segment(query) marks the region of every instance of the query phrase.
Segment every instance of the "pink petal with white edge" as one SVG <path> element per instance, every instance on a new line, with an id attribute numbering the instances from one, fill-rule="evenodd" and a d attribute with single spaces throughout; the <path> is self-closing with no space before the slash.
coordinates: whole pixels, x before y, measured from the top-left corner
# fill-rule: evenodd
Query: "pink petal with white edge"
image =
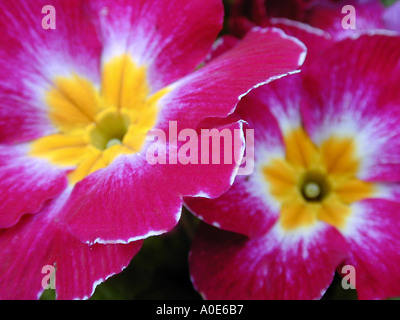
<path id="1" fill-rule="evenodd" d="M 333 135 L 348 137 L 352 137 L 356 140 L 358 157 L 362 160 L 358 175 L 360 179 L 372 181 L 400 181 L 400 136 L 399 132 L 400 112 L 400 96 L 398 88 L 400 77 L 400 37 L 381 35 L 365 35 L 355 39 L 347 39 L 337 43 L 324 52 L 321 58 L 313 61 L 303 72 L 305 91 L 302 101 L 302 109 L 304 125 L 313 141 L 318 145 L 323 141 Z"/>
<path id="2" fill-rule="evenodd" d="M 305 22 L 313 26 L 324 30 L 332 35 L 336 39 L 340 40 L 347 37 L 353 37 L 372 30 L 385 29 L 385 25 L 382 18 L 385 8 L 381 1 L 373 0 L 356 0 L 334 1 L 329 1 L 319 0 L 321 1 L 316 1 L 311 5 L 310 12 L 305 20 Z M 351 12 L 347 10 L 342 13 L 342 9 L 348 5 L 355 7 L 355 16 L 352 20 L 353 22 L 355 18 L 356 28 L 354 29 L 347 29 L 343 28 L 342 23 L 343 19 Z M 345 23 L 348 23 L 345 18 Z"/>
<path id="3" fill-rule="evenodd" d="M 239 43 L 240 39 L 230 35 L 223 35 L 216 40 L 213 45 L 205 60 L 205 64 L 211 61 L 232 48 Z"/>
<path id="4" fill-rule="evenodd" d="M 76 185 L 71 198 L 66 207 L 70 230 L 82 241 L 90 243 L 125 243 L 164 233 L 170 230 L 177 224 L 181 213 L 183 196 L 188 195 L 194 196 L 199 195 L 210 197 L 218 197 L 231 186 L 239 166 L 230 153 L 231 163 L 225 162 L 225 154 L 223 149 L 219 154 L 219 164 L 213 162 L 211 148 L 209 152 L 208 164 L 203 163 L 201 148 L 192 148 L 191 152 L 198 152 L 198 164 L 184 164 L 179 154 L 174 165 L 168 157 L 166 164 L 158 163 L 151 164 L 151 158 L 145 158 L 138 155 L 118 157 L 108 168 L 94 173 Z M 233 138 L 231 148 L 240 163 L 244 148 L 242 128 L 242 123 L 238 122 L 231 125 L 220 127 L 219 130 L 229 130 Z M 239 133 L 236 150 L 234 146 L 235 133 Z M 177 144 L 179 151 L 182 146 L 182 141 Z M 172 153 L 171 149 L 167 151 L 169 158 Z M 201 134 L 198 139 L 200 145 L 202 138 Z"/>
<path id="5" fill-rule="evenodd" d="M 157 165 L 161 171 L 160 173 L 169 178 L 170 188 L 176 189 L 177 194 L 184 196 L 200 196 L 208 198 L 216 198 L 228 190 L 234 182 L 237 173 L 243 156 L 245 145 L 243 133 L 243 122 L 241 121 L 231 124 L 215 126 L 208 128 L 203 127 L 198 130 L 198 142 L 196 148 L 192 148 L 191 153 L 198 154 L 198 163 L 186 163 L 187 160 L 182 155 L 181 150 L 186 141 L 178 141 L 177 146 L 179 151 L 177 164 Z M 176 148 L 169 143 L 169 161 L 172 160 L 171 153 Z M 219 148 L 214 139 L 213 136 L 217 138 L 220 142 Z M 208 130 L 216 130 L 215 134 Z M 208 141 L 208 146 L 203 142 Z"/>
<path id="6" fill-rule="evenodd" d="M 25 146 L 11 147 L 0 146 L 0 192 L 2 195 L 2 200 L 0 203 L 0 228 L 7 228 L 12 226 L 18 222 L 22 215 L 34 213 L 38 212 L 44 202 L 58 196 L 66 186 L 67 182 L 65 172 L 51 165 L 44 160 L 32 158 L 25 155 L 26 150 Z"/>
<path id="7" fill-rule="evenodd" d="M 250 121 L 255 130 L 260 131 L 258 135 L 263 135 L 263 140 L 273 139 L 275 145 L 279 145 L 283 144 L 283 140 L 282 135 L 286 134 L 287 132 L 297 128 L 302 125 L 302 115 L 300 110 L 303 94 L 301 72 L 283 77 L 268 84 L 260 87 L 251 92 L 251 101 L 247 102 L 246 105 L 239 109 L 240 114 L 246 121 Z M 269 138 L 270 133 L 266 125 L 272 121 L 279 125 L 273 128 L 274 133 L 273 138 Z M 267 120 L 269 113 L 276 119 L 274 120 Z M 267 113 L 263 117 L 261 113 Z M 253 105 L 251 108 L 249 104 Z M 259 109 L 258 111 L 254 109 Z"/>
<path id="8" fill-rule="evenodd" d="M 80 242 L 69 233 L 66 226 L 63 222 L 63 207 L 71 192 L 67 189 L 60 197 L 46 205 L 41 212 L 35 215 L 25 217 L 15 226 L 0 232 L 0 261 L 0 299 L 18 299 L 27 300 L 39 298 L 43 290 L 42 283 L 47 284 L 43 279 L 48 274 L 43 267 L 48 266 L 55 266 L 55 285 L 57 299 L 82 299 L 89 298 L 93 293 L 96 286 L 113 274 L 121 272 L 128 264 L 141 247 L 141 242 L 137 242 L 127 245 L 99 245 L 89 246 Z"/>
<path id="9" fill-rule="evenodd" d="M 356 203 L 353 207 L 353 213 L 350 218 L 346 229 L 342 232 L 347 240 L 350 253 L 348 258 L 344 261 L 343 265 L 351 265 L 355 267 L 356 288 L 359 299 L 383 299 L 400 296 L 400 245 L 399 241 L 400 227 L 399 221 L 400 203 L 386 200 L 376 199 L 371 199 Z"/>
<path id="10" fill-rule="evenodd" d="M 76 185 L 65 208 L 70 231 L 81 241 L 91 244 L 96 243 L 126 243 L 165 233 L 175 226 L 181 215 L 182 200 L 175 187 L 171 187 L 171 178 L 162 174 L 162 165 L 152 166 L 144 157 L 132 156 L 120 156 L 109 166 L 90 175 Z"/>
<path id="11" fill-rule="evenodd" d="M 278 28 L 282 30 L 287 34 L 296 38 L 303 42 L 307 48 L 307 56 L 304 64 L 302 70 L 311 61 L 312 61 L 328 48 L 334 41 L 330 34 L 322 30 L 301 22 L 287 19 L 285 18 L 272 18 L 269 20 L 269 24 L 274 27 Z"/>
<path id="12" fill-rule="evenodd" d="M 279 205 L 275 203 L 268 192 L 269 188 L 264 180 L 262 166 L 275 156 L 284 157 L 285 149 L 281 132 L 278 122 L 270 110 L 270 103 L 277 108 L 282 105 L 281 101 L 272 101 L 277 94 L 272 85 L 281 83 L 284 79 L 279 79 L 255 89 L 241 99 L 234 115 L 244 120 L 247 124 L 246 129 L 254 130 L 254 172 L 244 176 L 237 176 L 233 185 L 227 192 L 217 199 L 193 198 L 185 198 L 185 204 L 190 211 L 204 221 L 220 228 L 239 233 L 252 237 L 266 232 L 276 221 L 279 215 Z M 276 94 L 270 96 L 270 100 L 264 98 L 271 92 Z M 297 88 L 293 86 L 282 86 L 282 88 Z M 281 110 L 281 120 L 286 112 Z M 295 121 L 299 121 L 299 111 L 298 113 Z M 252 147 L 248 143 L 247 148 Z M 291 78 L 295 76 L 287 76 Z"/>
<path id="13" fill-rule="evenodd" d="M 0 47 L 0 67 L 3 72 L 3 76 L 0 81 L 0 142 L 7 143 L 24 142 L 56 132 L 47 115 L 48 110 L 45 101 L 46 90 L 50 88 L 55 76 L 68 76 L 75 73 L 99 84 L 100 74 L 100 65 L 101 45 L 95 31 L 83 9 L 83 2 L 79 0 L 64 1 L 60 0 L 46 0 L 30 1 L 18 0 L 16 1 L 0 1 L 0 42 L 6 44 Z M 56 11 L 56 30 L 45 30 L 42 26 L 42 20 L 46 14 L 41 15 L 42 8 L 47 5 L 52 5 Z"/>
<path id="14" fill-rule="evenodd" d="M 264 236 L 249 239 L 240 235 L 212 228 L 206 225 L 201 225 L 196 234 L 189 259 L 192 282 L 200 294 L 206 299 L 233 299 L 267 300 L 298 299 L 320 299 L 333 279 L 336 268 L 344 258 L 346 251 L 344 238 L 333 228 L 321 224 L 306 234 L 281 234 L 278 228 L 275 228 Z"/>
<path id="15" fill-rule="evenodd" d="M 246 93 L 259 86 L 296 70 L 304 61 L 307 51 L 303 43 L 296 39 L 288 36 L 280 30 L 275 28 L 255 28 L 241 41 L 232 49 L 219 56 L 197 71 L 175 83 L 171 88 L 175 89 L 163 99 L 158 124 L 154 127 L 167 131 L 169 121 L 178 121 L 178 125 L 182 128 L 196 128 L 202 119 L 216 117 L 224 118 L 233 112 L 238 102 Z"/>
<path id="16" fill-rule="evenodd" d="M 100 27 L 100 32 L 104 45 L 103 61 L 107 61 L 111 57 L 125 53 L 131 53 L 136 63 L 149 66 L 149 80 L 153 93 L 191 72 L 203 61 L 222 27 L 223 15 L 222 1 L 216 0 L 199 1 L 195 0 L 174 1 L 120 0 L 101 0 L 90 2 L 92 17 Z"/>
<path id="17" fill-rule="evenodd" d="M 221 229 L 235 232 L 252 237 L 264 233 L 272 227 L 279 217 L 279 211 L 272 207 L 268 206 L 265 199 L 263 199 L 260 187 L 252 176 L 237 176 L 233 185 L 228 191 L 216 199 L 198 198 L 185 198 L 185 206 L 196 216 L 205 222 Z M 260 192 L 255 193 L 256 189 Z"/>

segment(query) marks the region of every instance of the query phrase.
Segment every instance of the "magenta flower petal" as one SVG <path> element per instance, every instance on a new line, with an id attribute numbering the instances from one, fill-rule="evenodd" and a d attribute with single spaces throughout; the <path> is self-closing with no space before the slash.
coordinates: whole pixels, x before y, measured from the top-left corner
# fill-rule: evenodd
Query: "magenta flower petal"
<path id="1" fill-rule="evenodd" d="M 204 221 L 208 223 L 219 227 L 223 229 L 243 234 L 252 237 L 266 232 L 276 222 L 279 212 L 271 208 L 266 208 L 265 203 L 267 200 L 262 192 L 256 192 L 263 188 L 262 183 L 251 175 L 249 176 L 237 176 L 233 185 L 228 191 L 216 199 L 194 198 L 189 197 L 185 198 L 185 203 L 188 208 L 196 214 Z M 271 113 L 268 108 L 268 103 L 265 102 L 262 97 L 269 96 L 260 90 L 255 90 L 243 97 L 234 114 L 248 123 L 247 128 L 254 129 L 255 137 L 254 143 L 258 150 L 263 146 L 264 150 L 270 150 L 270 154 L 284 154 L 284 143 L 277 120 Z M 291 88 L 296 91 L 296 85 L 285 86 L 285 97 L 292 97 L 286 88 Z M 259 158 L 263 158 L 266 154 L 257 152 L 254 154 L 256 165 Z M 237 210 L 237 203 L 231 199 L 241 199 L 241 210 Z M 281 96 L 282 92 L 277 91 L 275 96 Z M 269 84 L 269 88 L 274 88 L 274 82 Z M 288 76 L 287 80 L 291 80 L 294 77 Z M 275 99 L 273 103 L 281 103 Z M 270 203 L 271 207 L 274 205 Z"/>
<path id="2" fill-rule="evenodd" d="M 40 159 L 25 156 L 25 148 L 20 146 L 16 147 L 10 147 L 0 146 L 0 192 L 2 195 L 2 200 L 0 204 L 0 228 L 7 228 L 12 226 L 17 223 L 23 214 L 28 213 L 34 213 L 38 212 L 44 202 L 58 196 L 63 190 L 67 184 L 64 171 L 57 168 Z"/>
<path id="3" fill-rule="evenodd" d="M 268 230 L 275 224 L 279 214 L 277 210 L 272 209 L 268 210 L 265 209 L 265 200 L 253 193 L 251 187 L 258 188 L 255 182 L 251 185 L 247 184 L 246 176 L 237 176 L 233 185 L 228 191 L 217 199 L 195 198 L 189 198 L 185 199 L 186 207 L 202 220 L 213 226 L 252 237 L 264 233 Z M 243 199 L 241 202 L 241 209 L 237 211 L 237 203 L 233 202 L 231 198 L 238 198 Z"/>
<path id="4" fill-rule="evenodd" d="M 94 173 L 77 185 L 66 207 L 70 231 L 82 241 L 90 243 L 125 243 L 164 233 L 173 228 L 180 218 L 182 205 L 182 194 L 196 196 L 217 197 L 226 191 L 231 185 L 238 167 L 233 158 L 231 164 L 224 163 L 224 153 L 220 153 L 220 164 L 212 164 L 212 153 L 210 149 L 209 164 L 200 163 L 201 154 L 199 154 L 199 164 L 186 164 L 178 163 L 174 165 L 151 165 L 144 159 L 136 159 L 136 161 L 130 157 L 122 157 L 118 159 L 108 168 Z M 235 131 L 239 133 L 240 149 L 234 150 L 239 160 L 244 148 L 242 141 L 242 126 L 240 122 L 231 125 L 220 127 L 220 130 L 229 129 L 233 136 Z M 187 180 L 188 175 L 192 178 Z"/>
<path id="5" fill-rule="evenodd" d="M 204 133 L 200 130 L 199 134 L 197 151 L 200 165 L 192 164 L 187 164 L 179 162 L 175 165 L 166 166 L 161 169 L 160 173 L 175 183 L 176 193 L 187 196 L 200 196 L 208 198 L 214 198 L 218 197 L 230 188 L 236 176 L 237 171 L 244 152 L 243 122 L 239 121 L 231 124 L 212 126 L 212 130 L 218 128 L 219 132 L 228 131 L 232 140 L 225 143 L 230 146 L 227 153 L 221 148 L 225 148 L 225 144 L 220 146 L 219 155 L 214 147 L 210 144 L 207 153 L 201 146 L 202 141 L 208 139 L 208 133 Z M 178 148 L 182 148 L 183 142 L 178 142 Z M 214 158 L 219 158 L 218 162 Z M 186 178 L 191 176 L 191 180 Z"/>
<path id="6" fill-rule="evenodd" d="M 82 241 L 90 243 L 125 243 L 163 233 L 175 226 L 180 217 L 182 202 L 176 190 L 159 168 L 155 169 L 143 159 L 133 160 L 123 155 L 107 168 L 96 172 L 85 179 L 76 186 L 66 207 L 69 229 Z"/>
<path id="7" fill-rule="evenodd" d="M 398 215 L 400 208 L 400 203 L 396 202 L 378 199 L 371 199 L 355 204 L 355 213 L 350 222 L 344 234 L 348 243 L 348 247 L 351 253 L 342 264 L 354 265 L 356 273 L 356 287 L 359 299 L 385 299 L 389 297 L 398 297 L 399 293 L 400 277 L 400 247 L 398 239 L 399 231 Z"/>
<path id="8" fill-rule="evenodd" d="M 317 1 L 311 6 L 308 16 L 304 21 L 315 27 L 322 29 L 329 33 L 336 39 L 342 39 L 346 37 L 353 36 L 372 30 L 382 29 L 386 29 L 383 19 L 385 8 L 381 1 L 371 0 L 364 1 L 358 0 L 352 0 L 350 1 Z M 346 14 L 342 14 L 342 8 L 346 5 L 352 5 L 356 11 L 356 29 L 344 29 L 342 26 L 342 21 Z"/>
<path id="9" fill-rule="evenodd" d="M 312 61 L 324 52 L 333 42 L 332 36 L 327 32 L 325 31 L 302 22 L 291 20 L 284 18 L 272 18 L 268 21 L 272 26 L 278 28 L 282 30 L 287 34 L 291 36 L 295 37 L 302 41 L 306 46 L 308 50 L 307 53 L 307 57 L 305 61 L 305 64 Z"/>
<path id="10" fill-rule="evenodd" d="M 202 225 L 198 231 L 191 250 L 190 261 L 192 280 L 195 287 L 204 299 L 225 299 L 229 300 L 244 299 L 258 300 L 265 299 L 269 300 L 296 299 L 319 299 L 324 293 L 332 281 L 336 267 L 344 258 L 346 251 L 346 244 L 342 236 L 333 228 L 321 225 L 305 237 L 287 236 L 280 234 L 279 230 L 273 230 L 263 237 L 257 237 L 249 239 L 243 236 Z"/>
<path id="11" fill-rule="evenodd" d="M 174 89 L 165 99 L 166 106 L 161 112 L 160 120 L 157 128 L 167 131 L 169 121 L 177 121 L 182 128 L 196 128 L 200 121 L 206 118 L 218 117 L 223 118 L 232 113 L 240 99 L 248 92 L 255 87 L 273 80 L 296 70 L 303 63 L 306 56 L 306 49 L 303 43 L 295 38 L 288 36 L 280 30 L 275 28 L 255 28 L 249 32 L 241 42 L 202 68 L 174 84 Z M 249 64 L 250 59 L 253 63 Z"/>
<path id="12" fill-rule="evenodd" d="M 220 55 L 231 49 L 237 44 L 239 43 L 239 39 L 233 36 L 229 35 L 223 35 L 215 41 L 210 51 L 206 57 L 204 62 L 208 62 L 213 60 Z"/>
<path id="13" fill-rule="evenodd" d="M 133 256 L 137 253 L 141 246 L 141 242 L 134 242 L 128 245 L 99 245 L 89 246 L 80 242 L 70 234 L 62 219 L 62 208 L 69 195 L 69 191 L 65 191 L 60 197 L 49 203 L 36 215 L 25 217 L 14 227 L 0 231 L 0 250 L 1 254 L 0 275 L 1 299 L 37 299 L 43 291 L 42 283 L 46 273 L 42 271 L 44 266 L 55 266 L 55 285 L 58 299 L 81 299 L 90 297 L 98 284 L 114 274 L 119 272 L 128 265 Z M 19 279 L 19 281 L 12 281 L 12 279 Z"/>

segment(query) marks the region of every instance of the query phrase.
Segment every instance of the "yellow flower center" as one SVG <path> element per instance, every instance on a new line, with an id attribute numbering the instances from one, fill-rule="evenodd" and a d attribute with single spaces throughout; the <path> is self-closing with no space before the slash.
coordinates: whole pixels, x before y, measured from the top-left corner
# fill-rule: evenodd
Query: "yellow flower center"
<path id="1" fill-rule="evenodd" d="M 155 125 L 158 112 L 158 101 L 169 91 L 168 87 L 152 95 L 146 78 L 147 72 L 146 67 L 136 65 L 129 55 L 122 55 L 112 59 L 104 65 L 100 91 L 90 81 L 75 74 L 69 77 L 57 77 L 46 95 L 46 102 L 49 108 L 48 115 L 52 122 L 59 131 L 57 134 L 46 136 L 32 142 L 30 155 L 47 159 L 56 165 L 65 166 L 71 169 L 68 175 L 70 183 L 77 183 L 88 175 L 109 165 L 117 156 L 125 154 L 132 154 L 140 151 L 144 144 L 147 132 Z"/>
<path id="2" fill-rule="evenodd" d="M 347 220 L 351 213 L 351 203 L 370 197 L 375 191 L 374 184 L 361 181 L 356 177 L 360 167 L 360 162 L 356 154 L 356 143 L 353 138 L 331 137 L 322 143 L 319 148 L 313 143 L 303 129 L 299 128 L 290 132 L 285 136 L 286 158 L 275 158 L 263 167 L 263 174 L 273 198 L 280 203 L 281 209 L 279 223 L 284 230 L 288 231 L 313 225 L 319 221 L 323 221 L 339 229 L 344 228 Z"/>

